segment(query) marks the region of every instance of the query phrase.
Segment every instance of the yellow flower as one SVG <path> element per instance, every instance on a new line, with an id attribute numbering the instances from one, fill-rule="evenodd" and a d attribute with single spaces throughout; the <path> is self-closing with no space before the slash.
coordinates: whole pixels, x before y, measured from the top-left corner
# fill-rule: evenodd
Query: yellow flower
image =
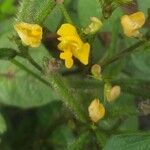
<path id="1" fill-rule="evenodd" d="M 121 90 L 120 86 L 116 85 L 112 87 L 113 86 L 109 85 L 105 84 L 105 95 L 108 102 L 112 102 L 116 100 L 120 95 L 121 94 Z"/>
<path id="2" fill-rule="evenodd" d="M 99 102 L 99 99 L 94 99 L 91 103 L 89 107 L 88 106 L 89 115 L 92 121 L 96 123 L 97 122 L 104 117 L 105 113 L 105 109 L 103 105 Z"/>
<path id="3" fill-rule="evenodd" d="M 71 68 L 73 66 L 74 62 L 72 57 L 74 56 L 76 58 L 82 63 L 85 65 L 89 64 L 88 63 L 89 55 L 90 51 L 90 47 L 89 43 L 84 43 L 79 36 L 76 29 L 73 25 L 69 24 L 63 24 L 57 32 L 57 33 L 60 37 L 57 39 L 61 42 L 58 45 L 58 49 L 62 51 L 60 55 L 60 58 L 64 60 L 65 60 L 65 65 L 67 68 Z"/>
<path id="4" fill-rule="evenodd" d="M 135 13 L 130 15 L 126 15 L 122 16 L 121 21 L 121 22 L 123 29 L 125 35 L 129 37 L 139 37 L 141 35 L 139 31 L 140 28 L 144 25 L 145 21 L 145 16 L 143 12 L 137 12 Z"/>
<path id="5" fill-rule="evenodd" d="M 36 24 L 32 24 L 21 22 L 19 23 L 17 23 L 14 27 L 22 41 L 22 43 L 28 46 L 34 47 L 38 47 L 40 45 L 42 37 L 42 27 Z"/>

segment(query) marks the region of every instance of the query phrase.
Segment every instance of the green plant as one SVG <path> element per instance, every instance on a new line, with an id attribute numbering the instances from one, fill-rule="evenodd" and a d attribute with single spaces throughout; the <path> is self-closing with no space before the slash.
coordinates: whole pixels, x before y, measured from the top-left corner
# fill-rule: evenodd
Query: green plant
<path id="1" fill-rule="evenodd" d="M 67 0 L 63 1 L 45 0 L 21 0 L 15 20 L 9 18 L 0 24 L 4 29 L 0 30 L 0 62 L 1 66 L 0 73 L 0 111 L 0 134 L 2 150 L 24 150 L 29 149 L 38 150 L 57 149 L 79 150 L 90 149 L 94 150 L 99 149 L 110 150 L 114 149 L 119 150 L 131 149 L 150 150 L 150 133 L 139 129 L 138 116 L 149 115 L 149 102 L 145 103 L 139 103 L 140 111 L 136 106 L 137 100 L 141 99 L 143 101 L 150 98 L 149 58 L 150 42 L 150 32 L 149 28 L 150 16 L 147 12 L 149 0 L 145 0 L 137 3 L 141 11 L 145 12 L 146 18 L 146 24 L 139 25 L 137 29 L 133 25 L 133 32 L 134 38 L 126 37 L 122 31 L 120 18 L 125 14 L 122 8 L 134 3 L 129 0 L 79 0 L 75 1 Z M 81 55 L 72 50 L 71 53 L 67 54 L 69 48 L 74 46 L 80 49 L 81 44 L 85 46 L 90 45 L 90 53 L 85 53 Z M 65 35 L 58 33 L 60 26 L 65 23 L 72 24 L 64 32 L 72 34 L 67 40 Z M 25 32 L 30 39 L 30 35 L 38 41 L 31 39 L 24 43 L 24 36 L 19 36 Z M 99 104 L 99 100 L 87 111 L 93 99 L 101 99 Z M 61 63 L 60 58 L 72 64 L 65 67 L 63 60 Z M 11 16 L 14 12 L 14 5 L 8 5 L 11 10 Z M 88 64 L 86 66 L 85 55 L 89 56 Z M 40 38 L 41 27 L 43 31 L 42 41 Z M 136 32 L 142 27 L 142 35 Z M 62 42 L 62 46 L 58 52 L 58 44 Z M 66 51 L 65 43 L 70 44 Z M 65 55 L 59 58 L 60 52 Z M 3 16 L 2 20 L 8 18 Z M 95 18 L 90 20 L 90 16 Z M 144 19 L 139 22 L 145 22 Z M 36 36 L 33 35 L 35 30 Z M 0 7 L 4 9 L 4 5 Z M 21 117 L 15 118 L 20 115 Z M 39 47 L 37 45 L 41 43 Z"/>

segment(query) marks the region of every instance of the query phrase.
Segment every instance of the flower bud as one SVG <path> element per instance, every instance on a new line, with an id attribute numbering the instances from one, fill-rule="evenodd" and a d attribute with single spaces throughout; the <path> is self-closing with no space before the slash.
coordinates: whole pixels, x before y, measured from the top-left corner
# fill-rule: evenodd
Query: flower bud
<path id="1" fill-rule="evenodd" d="M 140 34 L 139 29 L 144 25 L 145 21 L 145 16 L 143 12 L 137 12 L 135 13 L 130 15 L 126 15 L 122 16 L 121 21 L 121 22 L 123 29 L 124 34 L 129 37 L 139 37 L 141 36 L 141 32 Z"/>
<path id="2" fill-rule="evenodd" d="M 116 85 L 112 87 L 110 86 L 106 86 L 105 89 L 105 95 L 108 102 L 113 102 L 114 101 L 120 96 L 121 90 L 120 86 Z"/>
<path id="3" fill-rule="evenodd" d="M 100 19 L 99 21 L 99 19 L 95 17 L 92 17 L 90 18 L 91 22 L 88 27 L 85 28 L 84 31 L 85 34 L 94 34 L 101 28 L 103 24 L 102 23 Z"/>
<path id="4" fill-rule="evenodd" d="M 21 39 L 22 43 L 27 46 L 34 47 L 39 47 L 39 46 L 41 43 L 43 31 L 42 32 L 42 27 L 37 24 L 31 24 L 23 22 L 19 22 L 21 23 L 17 23 L 14 27 L 16 31 Z"/>
<path id="5" fill-rule="evenodd" d="M 101 76 L 101 66 L 97 64 L 94 64 L 91 69 L 91 71 L 92 75 L 96 78 L 99 78 L 100 80 Z"/>
<path id="6" fill-rule="evenodd" d="M 96 123 L 97 122 L 104 117 L 105 113 L 105 109 L 103 105 L 103 103 L 102 105 L 99 101 L 99 99 L 94 99 L 91 103 L 89 107 L 88 106 L 89 115 L 92 121 Z"/>

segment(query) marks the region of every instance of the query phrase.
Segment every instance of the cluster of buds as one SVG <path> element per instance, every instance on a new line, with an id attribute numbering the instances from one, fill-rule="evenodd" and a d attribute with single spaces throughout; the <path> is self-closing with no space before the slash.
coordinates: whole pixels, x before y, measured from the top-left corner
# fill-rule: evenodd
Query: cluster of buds
<path id="1" fill-rule="evenodd" d="M 103 104 L 101 103 L 99 99 L 94 99 L 89 106 L 88 109 L 90 119 L 95 123 L 96 123 L 102 119 L 105 115 L 105 108 Z M 109 102 L 113 102 L 120 96 L 121 90 L 120 86 L 116 85 L 112 87 L 110 84 L 105 84 L 104 90 L 104 94 L 106 98 L 107 101 Z"/>

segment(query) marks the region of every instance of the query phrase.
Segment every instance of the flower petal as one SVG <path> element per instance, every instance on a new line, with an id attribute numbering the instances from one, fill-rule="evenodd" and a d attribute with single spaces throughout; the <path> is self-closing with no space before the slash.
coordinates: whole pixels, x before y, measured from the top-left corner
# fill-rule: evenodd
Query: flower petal
<path id="1" fill-rule="evenodd" d="M 72 53 L 68 50 L 68 51 L 63 52 L 60 54 L 60 58 L 63 59 L 67 59 L 72 57 Z"/>
<path id="2" fill-rule="evenodd" d="M 65 61 L 65 65 L 69 70 L 73 65 L 73 59 L 71 57 L 70 59 L 66 59 Z"/>
<path id="3" fill-rule="evenodd" d="M 92 121 L 96 123 L 97 122 L 105 116 L 105 109 L 102 103 L 100 103 L 99 99 L 94 99 L 91 103 L 89 107 L 88 106 L 89 115 Z"/>
<path id="4" fill-rule="evenodd" d="M 123 29 L 125 35 L 129 37 L 139 37 L 141 35 L 139 31 L 138 30 L 142 27 L 145 22 L 145 16 L 143 12 L 138 12 L 130 15 L 126 15 L 122 16 L 121 21 L 121 22 Z"/>
<path id="5" fill-rule="evenodd" d="M 38 47 L 40 45 L 42 37 L 42 27 L 36 24 L 32 24 L 21 22 L 22 23 L 17 23 L 14 27 L 17 32 L 23 43 L 23 44 L 33 47 Z"/>
<path id="6" fill-rule="evenodd" d="M 58 45 L 58 49 L 64 52 L 60 54 L 60 58 L 65 60 L 65 64 L 67 68 L 68 68 L 72 67 L 73 63 L 73 61 L 72 56 L 76 57 L 80 62 L 86 65 L 88 64 L 89 55 L 90 51 L 90 45 L 87 43 L 83 43 L 83 42 L 78 34 L 76 29 L 73 25 L 69 24 L 63 24 L 57 32 L 60 36 L 58 39 L 60 42 Z"/>
<path id="7" fill-rule="evenodd" d="M 63 24 L 57 32 L 57 34 L 63 37 L 68 36 L 78 36 L 77 30 L 76 29 L 73 25 L 66 23 L 67 24 Z"/>
<path id="8" fill-rule="evenodd" d="M 86 44 L 83 44 L 82 48 L 76 55 L 75 53 L 75 57 L 79 59 L 81 63 L 84 63 L 82 64 L 87 65 L 89 60 L 90 48 L 90 47 L 89 43 L 84 43 Z"/>
<path id="9" fill-rule="evenodd" d="M 136 22 L 139 26 L 139 28 L 143 26 L 145 22 L 145 16 L 143 12 L 136 12 L 136 13 L 129 15 L 130 19 L 134 22 Z"/>

